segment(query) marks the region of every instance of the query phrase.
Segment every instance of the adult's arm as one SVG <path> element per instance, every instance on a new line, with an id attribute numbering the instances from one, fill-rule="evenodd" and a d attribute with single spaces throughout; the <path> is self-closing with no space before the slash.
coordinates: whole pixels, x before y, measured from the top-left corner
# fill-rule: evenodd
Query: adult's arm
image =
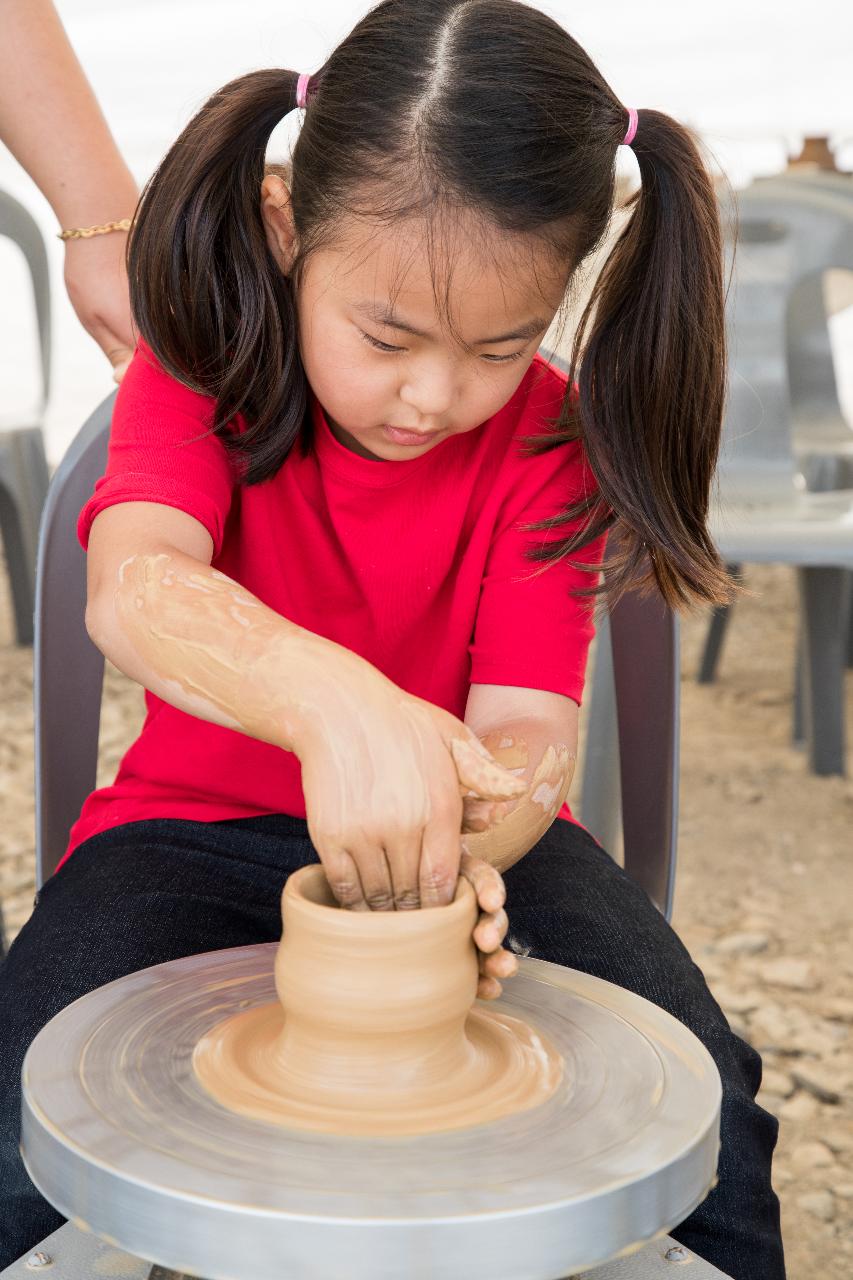
<path id="1" fill-rule="evenodd" d="M 63 229 L 100 225 L 133 216 L 138 197 L 137 184 L 118 149 L 92 89 L 68 39 L 54 5 L 48 0 L 0 0 L 0 138 L 44 194 Z M 119 378 L 135 346 L 124 263 L 126 232 L 113 232 L 66 242 L 65 279 L 69 296 L 82 323 L 110 360 Z"/>

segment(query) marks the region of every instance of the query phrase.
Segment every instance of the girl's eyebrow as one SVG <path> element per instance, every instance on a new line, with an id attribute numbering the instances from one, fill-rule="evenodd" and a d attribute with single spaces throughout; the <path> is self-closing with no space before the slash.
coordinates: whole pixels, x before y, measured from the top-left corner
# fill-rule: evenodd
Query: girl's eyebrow
<path id="1" fill-rule="evenodd" d="M 426 332 L 419 329 L 404 320 L 395 313 L 392 307 L 384 307 L 380 304 L 372 301 L 366 301 L 353 304 L 355 310 L 364 315 L 378 325 L 390 327 L 417 337 L 425 338 L 431 336 Z M 508 341 L 529 339 L 545 331 L 549 322 L 538 317 L 534 318 L 505 333 L 495 336 L 480 339 L 471 344 L 472 346 L 501 344 Z"/>

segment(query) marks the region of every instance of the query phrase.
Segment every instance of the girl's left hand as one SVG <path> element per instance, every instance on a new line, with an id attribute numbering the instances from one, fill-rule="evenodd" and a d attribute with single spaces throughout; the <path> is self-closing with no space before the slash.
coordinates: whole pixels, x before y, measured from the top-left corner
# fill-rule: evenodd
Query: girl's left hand
<path id="1" fill-rule="evenodd" d="M 517 972 L 518 964 L 516 956 L 502 946 L 508 927 L 508 919 L 504 906 L 506 895 L 504 883 L 497 869 L 466 851 L 463 837 L 463 850 L 459 872 L 472 884 L 480 907 L 480 915 L 472 937 L 478 950 L 479 967 L 478 998 L 486 1000 L 497 998 L 502 993 L 501 979 L 509 978 Z"/>

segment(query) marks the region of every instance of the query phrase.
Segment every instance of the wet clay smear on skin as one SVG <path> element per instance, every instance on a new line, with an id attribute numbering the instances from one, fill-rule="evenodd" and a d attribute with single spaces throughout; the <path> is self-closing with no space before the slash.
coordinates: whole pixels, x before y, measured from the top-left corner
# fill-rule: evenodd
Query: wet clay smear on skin
<path id="1" fill-rule="evenodd" d="M 454 902 L 445 907 L 393 913 L 354 913 L 337 908 L 321 867 L 309 866 L 290 876 L 282 898 L 284 929 L 276 960 L 276 985 L 280 1002 L 241 1012 L 214 1027 L 197 1044 L 192 1063 L 199 1082 L 219 1103 L 235 1112 L 286 1127 L 353 1136 L 417 1135 L 475 1126 L 536 1107 L 552 1096 L 563 1076 L 562 1056 L 533 1028 L 521 1020 L 474 1005 L 478 960 L 471 936 L 478 910 L 471 884 L 461 879 Z"/>

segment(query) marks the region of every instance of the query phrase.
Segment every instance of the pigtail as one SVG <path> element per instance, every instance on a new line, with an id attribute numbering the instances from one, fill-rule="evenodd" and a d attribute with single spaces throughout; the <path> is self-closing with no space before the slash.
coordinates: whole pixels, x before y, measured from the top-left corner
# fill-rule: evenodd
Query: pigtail
<path id="1" fill-rule="evenodd" d="M 668 604 L 676 609 L 699 603 L 722 603 L 730 600 L 734 590 L 707 528 L 710 493 L 719 447 L 725 391 L 725 336 L 722 240 L 716 195 L 689 130 L 657 111 L 642 110 L 633 147 L 639 164 L 642 186 L 629 203 L 635 209 L 600 274 L 578 326 L 570 363 L 569 386 L 577 380 L 579 393 L 562 426 L 574 417 L 601 494 L 575 505 L 565 516 L 588 515 L 587 529 L 561 545 L 561 554 L 571 554 L 613 523 L 618 537 L 609 540 L 604 589 L 612 601 L 631 585 L 647 589 L 656 584 Z"/>
<path id="2" fill-rule="evenodd" d="M 128 247 L 128 271 L 133 314 L 140 332 L 167 372 L 196 391 L 217 399 L 213 430 L 247 464 L 242 482 L 254 484 L 274 475 L 300 433 L 307 403 L 306 382 L 298 352 L 296 319 L 291 287 L 268 248 L 260 208 L 260 190 L 265 171 L 265 151 L 273 129 L 296 104 L 297 73 L 271 68 L 241 76 L 214 94 L 185 128 L 143 190 Z M 239 437 L 227 426 L 239 412 L 246 416 L 248 430 Z"/>

